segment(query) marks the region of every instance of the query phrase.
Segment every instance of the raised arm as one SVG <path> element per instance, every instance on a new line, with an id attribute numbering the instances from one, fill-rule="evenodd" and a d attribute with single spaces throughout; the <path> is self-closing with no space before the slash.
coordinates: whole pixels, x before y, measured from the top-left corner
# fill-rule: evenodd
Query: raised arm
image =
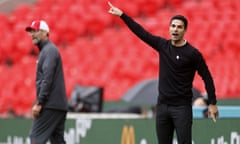
<path id="1" fill-rule="evenodd" d="M 126 15 L 123 11 L 113 5 L 109 2 L 108 1 L 108 6 L 109 4 L 110 8 L 108 12 L 113 15 L 119 16 L 124 22 L 133 33 L 143 41 L 149 45 L 153 48 L 158 51 L 161 51 L 159 46 L 159 42 L 165 42 L 166 40 L 166 39 L 156 36 L 150 33 L 143 28 L 143 27 L 130 17 Z"/>

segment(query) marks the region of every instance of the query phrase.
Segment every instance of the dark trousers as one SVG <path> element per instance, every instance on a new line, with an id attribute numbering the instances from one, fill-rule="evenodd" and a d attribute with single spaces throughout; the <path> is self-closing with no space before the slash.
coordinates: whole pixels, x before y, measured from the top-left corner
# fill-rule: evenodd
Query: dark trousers
<path id="1" fill-rule="evenodd" d="M 30 136 L 31 142 L 31 144 L 45 144 L 49 139 L 51 143 L 52 144 L 65 144 L 64 136 L 64 132 L 66 117 L 66 112 L 64 111 L 55 110 L 51 109 L 43 109 L 41 112 L 41 113 L 39 118 L 34 120 L 33 123 Z"/>
<path id="2" fill-rule="evenodd" d="M 158 140 L 158 144 L 172 144 L 173 140 L 174 130 L 176 130 L 176 132 L 178 144 L 191 144 L 192 142 L 192 106 L 190 105 L 186 105 L 176 106 L 164 104 L 157 104 L 156 127 Z"/>

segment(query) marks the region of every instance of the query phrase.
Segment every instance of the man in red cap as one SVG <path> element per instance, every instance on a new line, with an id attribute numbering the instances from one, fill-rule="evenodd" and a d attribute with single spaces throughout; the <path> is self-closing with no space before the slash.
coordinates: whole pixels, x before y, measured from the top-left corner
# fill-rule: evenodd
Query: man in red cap
<path id="1" fill-rule="evenodd" d="M 24 29 L 31 35 L 33 44 L 39 48 L 40 52 L 37 62 L 36 83 L 37 99 L 35 103 L 32 108 L 33 124 L 30 137 L 31 139 L 31 144 L 45 144 L 49 139 L 51 142 L 51 144 L 65 144 L 64 135 L 65 124 L 68 107 L 65 87 L 64 76 L 61 57 L 59 52 L 57 48 L 49 39 L 49 34 L 50 30 L 46 22 L 42 20 L 37 20 L 32 22 L 32 24 Z"/>

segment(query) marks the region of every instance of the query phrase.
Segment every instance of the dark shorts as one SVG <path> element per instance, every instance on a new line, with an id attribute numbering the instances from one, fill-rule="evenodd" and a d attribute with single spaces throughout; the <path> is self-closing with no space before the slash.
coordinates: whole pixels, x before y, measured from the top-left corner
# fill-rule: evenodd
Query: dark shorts
<path id="1" fill-rule="evenodd" d="M 176 130 L 176 132 L 178 144 L 191 144 L 192 142 L 192 106 L 190 105 L 186 105 L 176 106 L 164 104 L 158 104 L 157 106 L 156 125 L 158 141 L 158 144 L 172 144 L 173 140 L 174 130 Z"/>
<path id="2" fill-rule="evenodd" d="M 51 143 L 52 144 L 65 144 L 64 136 L 64 132 L 66 117 L 66 111 L 62 111 L 50 109 L 43 109 L 41 112 L 40 117 L 37 119 L 33 120 L 33 125 L 31 131 L 30 137 L 31 141 L 31 144 L 45 144 L 49 139 Z"/>

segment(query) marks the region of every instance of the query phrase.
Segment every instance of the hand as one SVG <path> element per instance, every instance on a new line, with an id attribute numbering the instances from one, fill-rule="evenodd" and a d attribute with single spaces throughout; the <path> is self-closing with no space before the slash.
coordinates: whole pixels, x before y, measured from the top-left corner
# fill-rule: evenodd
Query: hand
<path id="1" fill-rule="evenodd" d="M 109 4 L 110 8 L 108 12 L 111 14 L 118 16 L 121 16 L 123 13 L 120 9 L 114 6 L 108 1 L 108 6 Z"/>
<path id="2" fill-rule="evenodd" d="M 37 119 L 39 117 L 42 107 L 42 105 L 36 104 L 32 107 L 32 115 L 34 119 Z"/>
<path id="3" fill-rule="evenodd" d="M 216 122 L 216 119 L 219 113 L 218 110 L 217 106 L 215 105 L 210 104 L 208 107 L 208 115 L 212 117 L 213 121 Z"/>

